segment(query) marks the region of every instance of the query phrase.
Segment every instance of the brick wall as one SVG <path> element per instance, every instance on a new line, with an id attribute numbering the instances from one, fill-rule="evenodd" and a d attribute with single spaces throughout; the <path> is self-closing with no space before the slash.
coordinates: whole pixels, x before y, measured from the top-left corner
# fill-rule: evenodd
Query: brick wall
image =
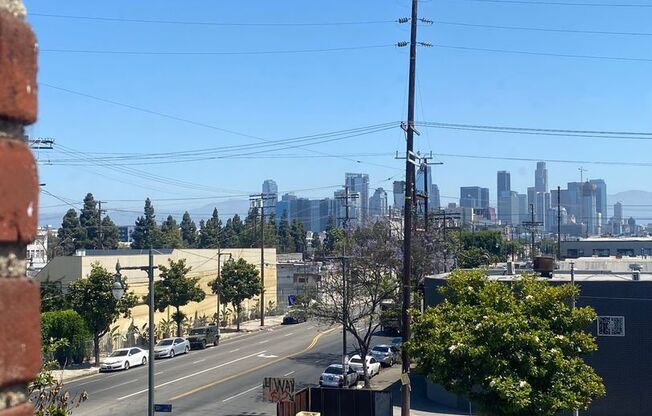
<path id="1" fill-rule="evenodd" d="M 35 122 L 37 109 L 36 58 L 36 39 L 30 27 L 25 21 L 25 10 L 20 0 L 0 0 L 0 329 L 0 416 L 20 416 L 33 414 L 33 408 L 27 401 L 27 385 L 35 376 L 41 367 L 40 342 L 40 299 L 38 285 L 25 277 L 25 247 L 36 236 L 38 198 L 38 182 L 35 162 L 24 136 L 24 126 Z"/>

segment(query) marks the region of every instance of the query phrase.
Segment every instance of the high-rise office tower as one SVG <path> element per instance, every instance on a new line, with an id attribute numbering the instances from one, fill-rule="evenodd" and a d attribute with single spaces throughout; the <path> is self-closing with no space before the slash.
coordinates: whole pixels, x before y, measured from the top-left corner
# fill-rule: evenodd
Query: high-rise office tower
<path id="1" fill-rule="evenodd" d="M 360 173 L 345 173 L 345 183 L 349 188 L 349 192 L 355 192 L 359 193 L 359 201 L 360 211 L 358 216 L 358 220 L 361 224 L 365 223 L 368 216 L 369 210 L 369 178 L 368 174 Z"/>
<path id="2" fill-rule="evenodd" d="M 369 214 L 371 218 L 378 217 L 383 217 L 387 216 L 388 212 L 388 200 L 386 191 L 382 188 L 377 188 L 372 196 L 369 201 Z"/>
<path id="3" fill-rule="evenodd" d="M 528 198 L 526 194 L 518 194 L 518 219 L 516 224 L 520 224 L 525 221 L 529 221 L 528 216 L 529 209 L 528 202 Z"/>
<path id="4" fill-rule="evenodd" d="M 587 235 L 596 235 L 598 231 L 598 222 L 596 198 L 596 186 L 587 181 L 582 185 L 581 214 L 581 222 L 585 224 L 587 228 Z"/>
<path id="5" fill-rule="evenodd" d="M 608 218 L 607 213 L 607 187 L 606 182 L 602 179 L 593 179 L 588 182 L 596 186 L 596 198 L 597 212 L 601 214 L 603 219 Z"/>
<path id="6" fill-rule="evenodd" d="M 264 200 L 264 205 L 265 209 L 271 208 L 275 207 L 278 200 L 278 187 L 275 181 L 271 179 L 268 179 L 263 182 L 262 187 L 262 192 Z"/>
<path id="7" fill-rule="evenodd" d="M 510 172 L 506 171 L 497 171 L 497 195 L 499 196 L 505 191 L 511 191 L 511 176 Z"/>
<path id="8" fill-rule="evenodd" d="M 435 210 L 439 207 L 439 203 L 435 203 L 432 191 L 433 186 L 432 181 L 432 171 L 433 167 L 431 166 L 424 167 L 422 164 L 417 170 L 416 174 L 415 183 L 415 188 L 418 193 L 428 193 L 428 203 L 430 211 Z M 422 203 L 422 199 L 416 199 L 419 206 L 419 210 L 422 211 L 423 210 Z M 427 169 L 427 175 L 423 175 L 425 170 Z M 424 181 L 424 176 L 425 176 L 425 184 Z"/>
<path id="9" fill-rule="evenodd" d="M 621 202 L 616 202 L 614 205 L 614 217 L 613 217 L 615 222 L 622 223 L 623 221 L 623 206 Z"/>
<path id="10" fill-rule="evenodd" d="M 489 208 L 489 189 L 476 186 L 471 186 L 469 187 L 460 187 L 460 207 L 467 208 Z"/>
<path id="11" fill-rule="evenodd" d="M 359 192 L 351 192 L 349 189 L 348 202 L 349 223 L 350 227 L 355 227 L 361 224 L 361 203 L 362 199 Z M 335 222 L 338 226 L 344 226 L 346 217 L 346 190 L 341 189 L 334 192 L 333 215 Z"/>
<path id="12" fill-rule="evenodd" d="M 498 219 L 505 224 L 513 224 L 513 217 L 512 206 L 513 204 L 511 190 L 511 179 L 510 172 L 506 171 L 497 171 L 497 199 Z"/>
<path id="13" fill-rule="evenodd" d="M 405 188 L 406 186 L 405 181 L 393 181 L 393 209 L 402 213 L 404 208 L 405 200 Z"/>
<path id="14" fill-rule="evenodd" d="M 544 193 L 548 192 L 548 173 L 545 162 L 537 162 L 537 166 L 535 172 L 535 191 L 539 193 Z"/>
<path id="15" fill-rule="evenodd" d="M 431 210 L 437 210 L 441 208 L 441 203 L 440 192 L 437 184 L 432 184 L 431 189 L 430 195 L 431 205 Z"/>

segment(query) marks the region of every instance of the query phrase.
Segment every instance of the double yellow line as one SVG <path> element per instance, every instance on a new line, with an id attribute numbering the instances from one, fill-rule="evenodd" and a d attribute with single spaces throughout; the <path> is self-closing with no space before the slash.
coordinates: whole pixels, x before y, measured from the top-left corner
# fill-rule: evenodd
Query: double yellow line
<path id="1" fill-rule="evenodd" d="M 184 398 L 204 390 L 254 372 L 283 360 L 291 358 L 309 351 L 314 347 L 322 336 L 334 332 L 340 328 L 335 327 L 319 333 L 313 338 L 311 342 L 304 350 L 281 357 L 275 359 L 264 363 L 258 366 L 249 369 L 243 372 L 203 385 L 184 393 L 178 395 L 171 398 L 170 401 L 173 401 Z"/>

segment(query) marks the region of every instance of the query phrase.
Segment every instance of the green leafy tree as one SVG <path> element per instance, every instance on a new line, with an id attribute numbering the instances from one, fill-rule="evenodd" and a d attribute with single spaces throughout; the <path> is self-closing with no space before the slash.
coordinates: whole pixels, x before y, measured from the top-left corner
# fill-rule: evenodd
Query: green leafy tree
<path id="1" fill-rule="evenodd" d="M 184 248 L 193 248 L 197 246 L 198 241 L 198 237 L 196 224 L 192 220 L 188 211 L 184 212 L 180 226 L 182 243 Z"/>
<path id="2" fill-rule="evenodd" d="M 597 315 L 590 307 L 572 309 L 572 301 L 578 297 L 580 291 L 572 285 L 553 286 L 530 275 L 513 281 L 511 286 L 488 278 L 482 270 L 453 272 L 440 292 L 444 300 L 436 306 L 430 308 L 414 322 L 412 339 L 406 346 L 419 369 L 426 374 L 430 382 L 440 384 L 450 391 L 468 397 L 484 414 L 500 416 L 553 416 L 564 410 L 586 409 L 591 401 L 605 393 L 601 378 L 584 361 L 584 356 L 596 350 L 595 339 L 587 330 Z"/>
<path id="3" fill-rule="evenodd" d="M 293 252 L 298 253 L 305 253 L 307 246 L 306 233 L 302 223 L 295 218 L 292 223 L 290 231 L 291 241 L 291 248 Z"/>
<path id="4" fill-rule="evenodd" d="M 288 253 L 292 251 L 292 247 L 293 243 L 292 238 L 290 225 L 288 221 L 287 211 L 284 211 L 278 226 L 278 244 L 277 249 L 282 253 Z"/>
<path id="5" fill-rule="evenodd" d="M 265 247 L 278 247 L 278 229 L 277 229 L 275 213 L 271 212 L 268 217 L 266 212 L 265 231 Z"/>
<path id="6" fill-rule="evenodd" d="M 92 193 L 87 193 L 83 201 L 83 207 L 80 213 L 79 218 L 81 226 L 86 230 L 86 238 L 82 246 L 87 249 L 95 249 L 99 247 L 99 236 L 98 232 L 99 226 L 99 212 L 97 206 L 97 202 L 94 198 Z"/>
<path id="7" fill-rule="evenodd" d="M 221 278 L 211 282 L 211 286 L 213 293 L 219 294 L 221 300 L 227 303 L 233 304 L 236 310 L 237 321 L 237 331 L 240 331 L 241 306 L 243 301 L 261 294 L 263 289 L 258 269 L 252 264 L 241 258 L 236 261 L 232 260 L 227 261 L 223 267 L 221 273 Z"/>
<path id="8" fill-rule="evenodd" d="M 102 219 L 101 238 L 102 243 L 101 247 L 105 249 L 114 249 L 118 248 L 119 244 L 119 230 L 116 224 L 112 220 L 109 215 Z"/>
<path id="9" fill-rule="evenodd" d="M 220 247 L 220 241 L 222 229 L 222 223 L 219 217 L 218 210 L 214 208 L 211 218 L 207 220 L 200 230 L 199 248 L 216 248 Z"/>
<path id="10" fill-rule="evenodd" d="M 321 238 L 319 233 L 314 231 L 312 237 L 311 242 L 311 246 L 313 250 L 314 255 L 317 256 L 323 256 L 323 250 Z"/>
<path id="11" fill-rule="evenodd" d="M 59 246 L 63 255 L 69 255 L 74 254 L 76 250 L 83 248 L 87 237 L 86 230 L 82 227 L 76 211 L 71 208 L 66 213 L 63 218 L 61 227 L 58 230 L 57 236 L 59 240 Z"/>
<path id="12" fill-rule="evenodd" d="M 70 363 L 81 364 L 86 356 L 86 343 L 92 338 L 84 320 L 78 313 L 73 310 L 62 310 L 58 311 L 46 312 L 41 314 L 41 329 L 42 339 L 44 343 L 51 339 L 58 339 L 66 341 L 64 345 L 58 346 L 53 353 L 54 357 L 62 367 Z"/>
<path id="13" fill-rule="evenodd" d="M 133 292 L 128 292 L 127 284 L 123 281 L 125 288 L 125 293 L 122 299 L 116 300 L 113 295 L 112 291 L 114 276 L 103 267 L 98 264 L 93 264 L 89 275 L 70 284 L 68 294 L 71 306 L 84 320 L 93 337 L 95 363 L 99 366 L 99 339 L 109 331 L 109 327 L 121 316 L 129 317 L 131 308 L 136 305 L 137 299 Z"/>
<path id="14" fill-rule="evenodd" d="M 458 255 L 458 267 L 463 268 L 476 268 L 489 265 L 495 257 L 491 253 L 484 249 L 479 247 L 472 247 L 461 251 Z"/>
<path id="15" fill-rule="evenodd" d="M 40 283 L 41 303 L 41 312 L 48 312 L 65 310 L 70 308 L 70 305 L 66 296 L 63 292 L 61 286 L 61 282 L 52 282 L 48 280 Z"/>
<path id="16" fill-rule="evenodd" d="M 250 209 L 247 216 L 244 221 L 240 238 L 241 247 L 256 247 L 259 243 L 259 232 L 260 234 L 258 219 L 258 211 L 255 207 Z"/>
<path id="17" fill-rule="evenodd" d="M 342 243 L 345 239 L 345 233 L 343 227 L 336 227 L 333 218 L 329 217 L 326 229 L 325 231 L 326 235 L 324 242 L 324 254 L 329 255 L 335 254 L 335 252 L 339 250 Z"/>
<path id="18" fill-rule="evenodd" d="M 160 231 L 157 225 L 154 208 L 149 198 L 147 198 L 144 207 L 144 215 L 138 218 L 135 223 L 135 227 L 132 236 L 133 241 L 132 242 L 131 247 L 135 249 L 146 249 L 150 247 L 159 247 L 161 242 Z"/>
<path id="19" fill-rule="evenodd" d="M 165 221 L 162 223 L 160 228 L 161 232 L 161 247 L 174 248 L 180 248 L 182 245 L 182 241 L 179 227 L 175 219 L 169 214 Z"/>
<path id="20" fill-rule="evenodd" d="M 226 248 L 230 248 L 239 247 L 240 242 L 240 238 L 234 224 L 235 217 L 228 219 L 222 231 L 222 239 L 223 243 L 222 247 Z"/>
<path id="21" fill-rule="evenodd" d="M 488 253 L 499 261 L 504 261 L 507 253 L 505 247 L 506 240 L 504 235 L 500 231 L 484 230 L 474 232 L 466 231 L 461 231 L 461 242 L 464 251 L 475 248 L 481 249 Z"/>
<path id="22" fill-rule="evenodd" d="M 177 337 L 181 336 L 182 323 L 187 316 L 179 309 L 191 302 L 201 302 L 205 297 L 205 292 L 199 285 L 199 277 L 188 277 L 187 274 L 191 271 L 191 267 L 186 266 L 186 259 L 181 259 L 175 262 L 169 258 L 168 263 L 168 267 L 159 265 L 160 279 L 154 283 L 154 297 L 155 307 L 162 313 L 165 309 L 170 306 L 176 309 L 171 318 L 175 321 L 177 329 Z M 149 296 L 144 296 L 145 303 L 149 303 Z"/>

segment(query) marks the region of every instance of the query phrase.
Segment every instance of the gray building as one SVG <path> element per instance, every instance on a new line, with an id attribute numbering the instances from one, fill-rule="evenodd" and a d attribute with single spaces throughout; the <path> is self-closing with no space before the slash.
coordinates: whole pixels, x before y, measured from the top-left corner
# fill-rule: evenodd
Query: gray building
<path id="1" fill-rule="evenodd" d="M 271 179 L 268 179 L 263 182 L 262 187 L 262 191 L 264 202 L 263 202 L 265 210 L 269 208 L 274 208 L 278 200 L 278 187 L 275 181 Z"/>
<path id="2" fill-rule="evenodd" d="M 403 212 L 405 200 L 405 189 L 406 185 L 405 181 L 393 181 L 393 209 L 401 213 Z"/>
<path id="3" fill-rule="evenodd" d="M 538 193 L 544 193 L 548 192 L 548 171 L 546 167 L 546 162 L 537 162 L 537 166 L 535 172 L 535 191 Z"/>
<path id="4" fill-rule="evenodd" d="M 588 181 L 595 186 L 596 192 L 596 211 L 601 214 L 602 218 L 604 222 L 608 218 L 607 205 L 607 187 L 606 182 L 602 179 L 593 179 Z"/>
<path id="5" fill-rule="evenodd" d="M 441 201 L 440 192 L 437 184 L 432 184 L 430 194 L 431 204 L 432 210 L 437 210 L 441 208 Z"/>
<path id="6" fill-rule="evenodd" d="M 289 254 L 277 254 L 276 274 L 277 292 L 276 304 L 279 311 L 283 312 L 287 311 L 290 301 L 291 296 L 295 297 L 304 293 L 309 288 L 313 288 L 318 286 L 320 280 L 322 263 L 314 262 L 304 261 L 301 253 L 291 253 Z"/>
<path id="7" fill-rule="evenodd" d="M 597 339 L 598 350 L 586 357 L 586 361 L 603 380 L 606 390 L 606 396 L 595 400 L 586 412 L 580 411 L 581 416 L 648 416 L 652 407 L 652 395 L 648 393 L 652 387 L 650 374 L 652 374 L 652 335 L 649 329 L 652 325 L 652 281 L 652 275 L 640 275 L 639 281 L 629 280 L 620 275 L 576 273 L 575 280 L 580 289 L 580 295 L 577 303 L 577 307 L 590 306 L 596 311 L 597 318 L 588 329 Z M 468 401 L 464 398 L 445 391 L 441 386 L 428 385 L 427 394 L 431 400 L 466 411 L 470 408 Z M 425 278 L 425 306 L 435 306 L 443 300 L 438 289 L 446 283 L 446 274 Z M 557 273 L 550 281 L 554 285 L 569 283 L 570 275 Z M 509 278 L 501 277 L 501 281 L 509 282 Z"/>
<path id="8" fill-rule="evenodd" d="M 371 218 L 380 217 L 384 217 L 388 215 L 388 199 L 386 191 L 382 188 L 377 188 L 372 196 L 369 201 L 369 212 Z"/>
<path id="9" fill-rule="evenodd" d="M 345 190 L 338 190 L 334 192 L 333 208 L 332 213 L 336 226 L 344 226 L 346 217 L 346 194 Z M 349 200 L 348 204 L 349 224 L 350 227 L 357 227 L 361 222 L 361 206 L 363 199 L 359 193 L 349 191 Z M 368 199 L 366 203 L 368 206 Z"/>
<path id="10" fill-rule="evenodd" d="M 465 187 L 460 187 L 460 207 L 467 208 L 489 208 L 489 190 L 490 189 L 476 186 L 469 186 Z"/>
<path id="11" fill-rule="evenodd" d="M 511 191 L 511 176 L 510 172 L 502 170 L 497 172 L 497 195 L 501 195 L 504 191 Z"/>
<path id="12" fill-rule="evenodd" d="M 131 243 L 132 241 L 132 234 L 136 226 L 130 225 L 127 226 L 118 226 L 118 237 L 120 242 L 127 243 Z"/>
<path id="13" fill-rule="evenodd" d="M 501 224 L 507 224 L 516 225 L 520 223 L 519 214 L 519 195 L 513 191 L 502 191 L 498 198 L 498 218 Z"/>
<path id="14" fill-rule="evenodd" d="M 362 173 L 345 173 L 345 183 L 349 188 L 349 192 L 355 192 L 359 194 L 359 209 L 358 220 L 364 223 L 367 219 L 369 212 L 369 178 L 368 174 Z"/>
<path id="15" fill-rule="evenodd" d="M 525 221 L 528 221 L 528 210 L 529 212 L 528 203 L 528 198 L 526 194 L 518 194 L 518 222 L 515 224 L 520 224 Z"/>
<path id="16" fill-rule="evenodd" d="M 596 198 L 596 186 L 587 181 L 584 184 L 582 188 L 581 217 L 581 223 L 585 224 L 587 228 L 587 234 L 591 236 L 599 234 L 598 218 Z"/>
<path id="17" fill-rule="evenodd" d="M 575 241 L 561 241 L 561 258 L 606 257 L 615 256 L 619 257 L 648 256 L 652 256 L 652 238 L 648 237 L 609 238 L 594 237 L 596 238 L 588 238 Z"/>

